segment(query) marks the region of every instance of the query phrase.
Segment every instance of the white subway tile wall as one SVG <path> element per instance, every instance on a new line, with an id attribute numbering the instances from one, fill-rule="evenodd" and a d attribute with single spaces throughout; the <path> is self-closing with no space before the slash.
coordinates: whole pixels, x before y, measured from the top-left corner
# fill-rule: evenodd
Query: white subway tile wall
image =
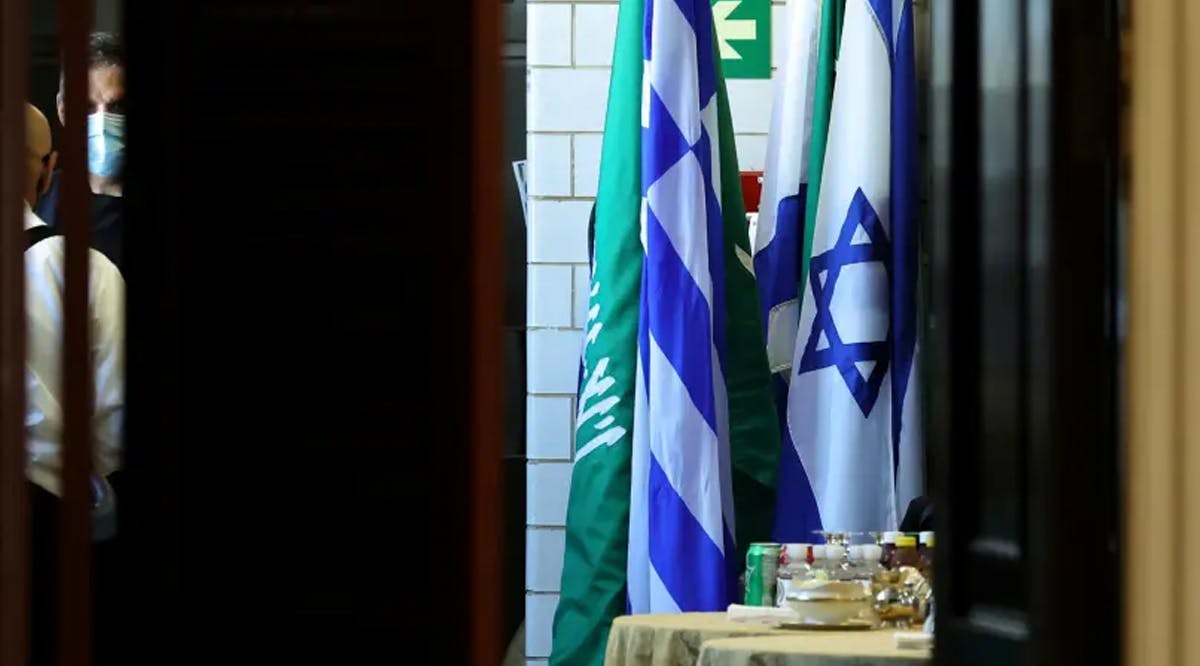
<path id="1" fill-rule="evenodd" d="M 768 80 L 741 80 L 733 79 L 726 82 L 729 95 L 732 118 L 735 134 L 766 134 L 769 129 L 772 101 L 772 82 Z"/>
<path id="2" fill-rule="evenodd" d="M 534 66 L 570 66 L 572 57 L 572 23 L 573 7 L 569 4 L 531 4 L 527 8 L 527 64 Z"/>
<path id="3" fill-rule="evenodd" d="M 582 131 L 599 132 L 603 130 L 603 122 L 606 110 L 609 73 L 607 68 L 578 69 L 574 68 L 546 68 L 530 67 L 527 107 L 527 128 L 533 132 L 571 132 Z"/>
<path id="4" fill-rule="evenodd" d="M 565 525 L 567 503 L 572 465 L 568 462 L 554 462 L 534 461 L 527 464 L 527 525 L 546 527 L 561 527 Z"/>
<path id="5" fill-rule="evenodd" d="M 735 136 L 739 168 L 743 171 L 762 171 L 765 167 L 767 143 L 767 135 L 740 134 Z"/>
<path id="6" fill-rule="evenodd" d="M 577 389 L 581 349 L 581 338 L 578 332 L 573 330 L 541 329 L 532 329 L 527 332 L 527 389 L 530 394 L 546 394 L 573 395 Z"/>
<path id="7" fill-rule="evenodd" d="M 618 9 L 617 4 L 579 4 L 575 7 L 574 64 L 579 67 L 594 66 L 611 67 Z"/>
<path id="8" fill-rule="evenodd" d="M 526 590 L 538 592 L 560 592 L 562 564 L 565 542 L 565 530 L 557 528 L 526 528 L 526 552 L 530 554 L 527 561 L 526 582 Z"/>
<path id="9" fill-rule="evenodd" d="M 527 309 L 527 322 L 528 326 L 566 328 L 571 327 L 574 314 L 573 287 L 573 268 L 569 265 L 535 265 L 527 267 L 527 289 L 526 293 Z"/>
<path id="10" fill-rule="evenodd" d="M 567 197 L 572 194 L 572 137 L 564 134 L 529 134 L 527 142 L 527 165 L 528 193 L 532 196 Z"/>
<path id="11" fill-rule="evenodd" d="M 617 0 L 528 0 L 528 79 L 527 120 L 531 202 L 528 236 L 527 381 L 527 466 L 526 653 L 529 664 L 543 664 L 550 653 L 552 614 L 557 603 L 570 473 L 578 366 L 590 287 L 586 243 L 587 223 L 599 178 L 602 137 L 618 5 Z M 770 81 L 728 81 L 740 167 L 744 170 L 762 170 L 773 96 Z M 786 0 L 772 0 L 773 64 L 778 68 L 785 45 L 782 40 Z"/>
<path id="12" fill-rule="evenodd" d="M 549 657 L 551 648 L 551 630 L 554 612 L 557 606 L 558 594 L 543 594 L 531 593 L 526 595 L 526 654 L 527 658 Z"/>
<path id="13" fill-rule="evenodd" d="M 530 395 L 526 397 L 527 411 L 527 458 L 537 460 L 550 460 L 571 461 L 573 454 L 574 397 L 564 396 Z"/>
<path id="14" fill-rule="evenodd" d="M 592 205 L 591 201 L 569 200 L 548 200 L 535 198 L 529 203 L 530 216 L 528 232 L 528 260 L 530 264 L 549 263 L 587 263 L 587 225 Z"/>
<path id="15" fill-rule="evenodd" d="M 579 328 L 587 329 L 587 324 L 590 293 L 590 269 L 588 265 L 574 266 L 574 288 L 573 292 L 574 304 L 574 325 Z"/>
<path id="16" fill-rule="evenodd" d="M 577 197 L 595 197 L 597 192 L 603 135 L 598 134 L 574 134 L 573 180 L 574 194 Z"/>

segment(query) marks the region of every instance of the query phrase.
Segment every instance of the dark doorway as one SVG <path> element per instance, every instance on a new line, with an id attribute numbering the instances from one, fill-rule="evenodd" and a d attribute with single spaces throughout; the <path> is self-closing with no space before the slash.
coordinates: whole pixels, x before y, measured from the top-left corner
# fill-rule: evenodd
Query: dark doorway
<path id="1" fill-rule="evenodd" d="M 224 2 L 180 0 L 126 6 L 129 96 L 128 227 L 128 527 L 135 536 L 137 579 L 129 597 L 129 662 L 212 663 L 212 658 L 295 663 L 496 663 L 500 653 L 499 599 L 502 411 L 501 146 L 500 3 Z"/>
<path id="2" fill-rule="evenodd" d="M 1118 20 L 1116 0 L 1098 2 L 962 0 L 934 4 L 931 97 L 934 238 L 931 430 L 938 504 L 937 659 L 943 664 L 1116 664 L 1119 658 L 1119 625 L 1118 362 Z"/>

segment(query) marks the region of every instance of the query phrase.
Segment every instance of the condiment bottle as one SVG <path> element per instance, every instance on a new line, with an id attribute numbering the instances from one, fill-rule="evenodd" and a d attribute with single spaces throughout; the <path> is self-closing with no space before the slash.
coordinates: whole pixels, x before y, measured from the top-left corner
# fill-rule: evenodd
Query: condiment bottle
<path id="1" fill-rule="evenodd" d="M 896 538 L 895 553 L 892 559 L 892 568 L 907 567 L 918 567 L 920 563 L 919 557 L 917 551 L 917 538 L 909 535 L 902 535 Z"/>
<path id="2" fill-rule="evenodd" d="M 897 538 L 902 534 L 900 532 L 891 531 L 884 532 L 882 540 L 882 554 L 880 563 L 884 568 L 889 569 L 893 568 L 893 560 L 896 549 Z"/>
<path id="3" fill-rule="evenodd" d="M 935 535 L 933 531 L 925 531 L 920 533 L 919 558 L 921 572 L 927 580 L 931 580 L 934 563 L 935 539 Z"/>

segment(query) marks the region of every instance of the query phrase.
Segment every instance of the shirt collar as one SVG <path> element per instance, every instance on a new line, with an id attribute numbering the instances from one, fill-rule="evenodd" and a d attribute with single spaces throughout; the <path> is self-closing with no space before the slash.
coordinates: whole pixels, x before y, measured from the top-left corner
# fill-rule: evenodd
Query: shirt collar
<path id="1" fill-rule="evenodd" d="M 23 202 L 24 210 L 24 229 L 26 230 L 38 226 L 44 226 L 45 222 L 33 212 L 28 202 Z"/>

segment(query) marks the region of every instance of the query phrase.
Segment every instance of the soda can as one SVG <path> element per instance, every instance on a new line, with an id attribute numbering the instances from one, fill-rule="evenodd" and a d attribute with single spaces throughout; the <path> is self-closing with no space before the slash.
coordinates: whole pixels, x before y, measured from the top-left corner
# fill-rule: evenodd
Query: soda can
<path id="1" fill-rule="evenodd" d="M 781 545 L 777 543 L 751 543 L 747 553 L 744 603 L 748 606 L 775 606 L 776 588 L 779 560 L 781 553 Z"/>

